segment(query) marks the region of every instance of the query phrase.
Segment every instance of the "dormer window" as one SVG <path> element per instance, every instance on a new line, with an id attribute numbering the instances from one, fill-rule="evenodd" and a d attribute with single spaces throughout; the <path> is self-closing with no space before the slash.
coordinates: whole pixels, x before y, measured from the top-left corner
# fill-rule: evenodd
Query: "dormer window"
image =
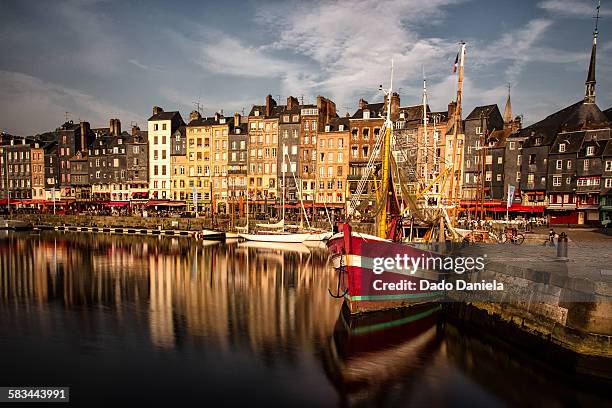
<path id="1" fill-rule="evenodd" d="M 535 140 L 535 145 L 541 145 L 542 141 L 542 138 L 541 137 L 537 137 Z"/>
<path id="2" fill-rule="evenodd" d="M 404 112 L 400 112 L 400 119 L 405 119 L 405 114 Z"/>
<path id="3" fill-rule="evenodd" d="M 254 112 L 254 116 L 259 116 L 260 114 L 259 110 L 255 110 Z"/>
<path id="4" fill-rule="evenodd" d="M 593 156 L 595 153 L 595 146 L 588 146 L 587 148 L 586 155 L 589 156 Z"/>
<path id="5" fill-rule="evenodd" d="M 345 125 L 341 124 L 340 123 L 339 128 L 338 130 L 340 131 L 344 131 L 344 126 Z"/>
<path id="6" fill-rule="evenodd" d="M 226 119 L 224 118 L 220 118 L 219 122 L 220 124 L 224 124 L 226 123 Z"/>
<path id="7" fill-rule="evenodd" d="M 326 125 L 325 128 L 325 132 L 329 132 L 330 130 L 330 125 Z"/>
<path id="8" fill-rule="evenodd" d="M 241 133 L 241 129 L 240 128 L 236 128 L 235 130 L 235 134 L 240 134 Z"/>
<path id="9" fill-rule="evenodd" d="M 566 151 L 566 145 L 565 143 L 561 143 L 559 146 L 559 152 L 562 153 Z"/>
<path id="10" fill-rule="evenodd" d="M 289 115 L 284 115 L 283 117 L 283 121 L 285 122 L 289 122 Z"/>
<path id="11" fill-rule="evenodd" d="M 368 110 L 364 110 L 363 113 L 363 118 L 366 119 L 370 119 L 370 111 Z"/>

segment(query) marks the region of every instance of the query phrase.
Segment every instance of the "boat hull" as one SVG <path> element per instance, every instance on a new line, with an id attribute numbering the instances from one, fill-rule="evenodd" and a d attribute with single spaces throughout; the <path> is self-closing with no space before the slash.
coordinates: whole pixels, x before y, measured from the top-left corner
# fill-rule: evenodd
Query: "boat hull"
<path id="1" fill-rule="evenodd" d="M 344 296 L 345 302 L 351 314 L 356 314 L 407 307 L 442 300 L 445 294 L 443 291 L 427 289 L 431 283 L 436 283 L 440 278 L 440 272 L 428 266 L 427 259 L 440 258 L 439 254 L 406 244 L 393 242 L 369 235 L 352 232 L 350 226 L 345 225 L 342 233 L 334 235 L 327 243 L 335 268 L 339 274 L 340 295 Z M 398 258 L 406 261 L 403 265 L 407 268 L 383 268 L 381 260 Z M 413 268 L 413 260 L 418 262 L 420 257 L 423 267 Z"/>

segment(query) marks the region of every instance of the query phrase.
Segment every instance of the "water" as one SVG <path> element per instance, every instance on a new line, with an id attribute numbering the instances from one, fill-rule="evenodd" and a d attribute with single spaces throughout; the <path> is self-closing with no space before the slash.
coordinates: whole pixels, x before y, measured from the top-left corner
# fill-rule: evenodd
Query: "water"
<path id="1" fill-rule="evenodd" d="M 365 321 L 343 320 L 340 301 L 328 295 L 328 288 L 335 288 L 336 281 L 324 247 L 291 246 L 288 251 L 237 244 L 196 243 L 188 239 L 77 233 L 0 233 L 0 386 L 70 386 L 74 405 L 148 404 L 171 403 L 186 405 L 223 401 L 224 405 L 307 406 L 532 406 L 567 405 L 602 406 L 610 403 L 606 395 L 579 384 L 573 378 L 503 346 L 482 340 L 479 334 L 465 332 L 443 321 L 435 304 L 398 316 L 375 316 Z M 398 318 L 410 323 L 394 327 L 386 327 Z"/>

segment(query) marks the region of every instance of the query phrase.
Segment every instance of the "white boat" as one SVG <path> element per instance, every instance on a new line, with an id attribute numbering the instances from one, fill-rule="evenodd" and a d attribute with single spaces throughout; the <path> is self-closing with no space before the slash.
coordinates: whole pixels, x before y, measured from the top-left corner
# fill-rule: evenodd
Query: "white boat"
<path id="1" fill-rule="evenodd" d="M 265 242 L 292 243 L 302 243 L 308 239 L 311 234 L 303 233 L 274 233 L 252 234 L 245 234 L 241 233 L 238 235 L 248 241 Z"/>
<path id="2" fill-rule="evenodd" d="M 333 233 L 331 232 L 321 232 L 319 233 L 315 232 L 311 232 L 313 233 L 308 233 L 309 236 L 307 237 L 306 241 L 323 241 L 327 240 L 332 237 Z"/>

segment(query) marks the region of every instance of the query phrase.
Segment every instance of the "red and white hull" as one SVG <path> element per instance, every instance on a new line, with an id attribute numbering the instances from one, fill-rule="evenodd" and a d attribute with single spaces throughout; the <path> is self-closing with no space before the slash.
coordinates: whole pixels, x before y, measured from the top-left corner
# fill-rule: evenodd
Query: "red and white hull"
<path id="1" fill-rule="evenodd" d="M 387 259 L 395 259 L 398 255 L 403 259 L 413 260 L 440 257 L 436 253 L 414 247 L 404 243 L 396 243 L 370 235 L 352 232 L 350 226 L 345 224 L 342 232 L 331 237 L 326 244 L 331 252 L 334 266 L 340 275 L 340 294 L 344 294 L 345 301 L 351 314 L 356 314 L 397 308 L 438 301 L 444 296 L 444 291 L 422 289 L 421 281 L 438 282 L 440 275 L 440 271 L 424 268 L 386 268 L 378 273 L 374 272 L 375 262 L 380 262 L 380 258 Z M 406 287 L 397 291 L 396 287 Z"/>

